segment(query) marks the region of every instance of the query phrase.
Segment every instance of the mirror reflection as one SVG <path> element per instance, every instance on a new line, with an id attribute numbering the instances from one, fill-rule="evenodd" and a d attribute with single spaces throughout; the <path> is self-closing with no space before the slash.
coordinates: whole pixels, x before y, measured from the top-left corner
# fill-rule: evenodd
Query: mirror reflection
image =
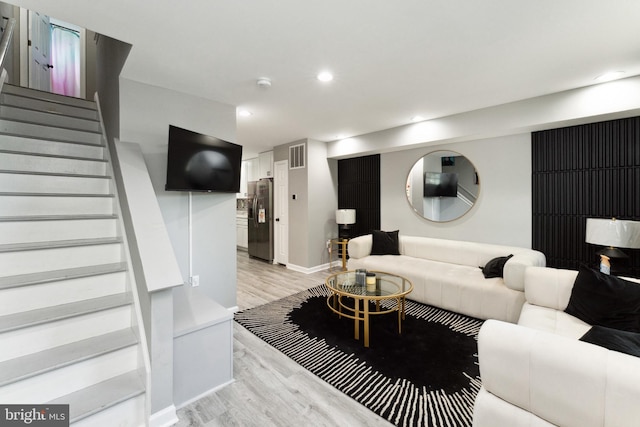
<path id="1" fill-rule="evenodd" d="M 406 184 L 406 193 L 409 203 L 416 212 L 426 219 L 437 222 L 445 222 L 454 220 L 466 214 L 473 206 L 478 198 L 480 185 L 478 175 L 474 165 L 464 156 L 456 152 L 443 150 L 429 153 L 418 160 L 409 173 Z"/>

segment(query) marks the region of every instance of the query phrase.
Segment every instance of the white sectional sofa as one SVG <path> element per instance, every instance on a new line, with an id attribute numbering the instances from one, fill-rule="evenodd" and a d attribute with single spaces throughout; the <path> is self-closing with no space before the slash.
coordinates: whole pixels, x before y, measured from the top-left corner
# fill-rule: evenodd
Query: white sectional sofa
<path id="1" fill-rule="evenodd" d="M 479 334 L 479 358 L 482 386 L 474 406 L 473 427 L 513 426 L 620 427 L 640 425 L 640 358 L 578 340 L 591 329 L 591 325 L 565 312 L 570 300 L 577 271 L 531 267 L 525 273 L 525 302 L 517 325 L 491 320 L 484 323 Z"/>
<path id="2" fill-rule="evenodd" d="M 545 266 L 545 258 L 543 253 L 526 248 L 402 235 L 398 239 L 398 247 L 400 255 L 371 255 L 373 239 L 371 234 L 350 239 L 348 246 L 349 259 L 348 268 L 352 270 L 361 268 L 399 274 L 412 281 L 415 290 L 406 297 L 413 300 L 482 319 L 497 319 L 514 323 L 518 320 L 524 300 L 524 273 L 527 266 Z M 486 279 L 479 267 L 484 266 L 493 258 L 513 255 L 504 266 L 504 278 L 500 277 Z"/>

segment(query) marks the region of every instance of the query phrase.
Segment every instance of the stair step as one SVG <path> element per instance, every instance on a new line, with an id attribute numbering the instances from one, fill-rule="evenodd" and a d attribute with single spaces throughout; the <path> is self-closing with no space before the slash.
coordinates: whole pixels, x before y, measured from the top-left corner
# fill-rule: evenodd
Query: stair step
<path id="1" fill-rule="evenodd" d="M 86 299 L 98 298 L 125 292 L 129 289 L 128 285 L 129 281 L 126 270 L 114 272 L 46 282 L 30 285 L 20 285 L 13 283 L 2 289 L 2 305 L 0 305 L 0 316 L 35 310 L 55 305 L 59 305 L 77 302 Z"/>
<path id="2" fill-rule="evenodd" d="M 0 387 L 21 380 L 84 360 L 137 344 L 138 340 L 132 330 L 130 328 L 63 345 L 33 354 L 27 355 L 0 363 Z"/>
<path id="3" fill-rule="evenodd" d="M 26 193 L 30 192 L 47 193 L 56 193 L 63 189 L 70 194 L 76 193 L 83 194 L 108 194 L 111 190 L 110 186 L 111 182 L 109 176 L 70 174 L 66 174 L 0 170 L 0 193 L 8 193 L 13 192 Z"/>
<path id="4" fill-rule="evenodd" d="M 117 350 L 44 372 L 36 376 L 32 376 L 0 387 L 0 400 L 4 403 L 33 402 L 47 402 L 100 383 L 138 368 L 139 346 L 129 346 Z"/>
<path id="5" fill-rule="evenodd" d="M 0 96 L 0 102 L 4 105 L 26 108 L 57 114 L 80 118 L 98 120 L 98 114 L 95 105 L 89 108 L 71 105 L 67 103 L 63 103 L 50 100 L 34 98 L 15 94 L 11 94 L 3 92 Z"/>
<path id="6" fill-rule="evenodd" d="M 17 95 L 34 99 L 45 100 L 66 105 L 71 105 L 89 109 L 96 109 L 96 105 L 95 101 L 61 95 L 50 92 L 41 91 L 39 90 L 26 87 L 9 84 L 4 84 L 1 92 L 9 94 Z"/>
<path id="7" fill-rule="evenodd" d="M 4 193 L 0 195 L 0 217 L 32 217 L 36 218 L 45 215 L 91 215 L 114 214 L 114 195 L 80 195 L 58 194 L 26 194 Z"/>
<path id="8" fill-rule="evenodd" d="M 36 154 L 46 154 L 72 158 L 95 159 L 101 160 L 104 159 L 104 146 L 92 144 L 87 144 L 79 142 L 53 141 L 46 139 L 25 137 L 13 135 L 6 135 L 0 134 L 0 150 Z"/>
<path id="9" fill-rule="evenodd" d="M 0 245 L 7 244 L 46 241 L 55 241 L 102 238 L 115 237 L 118 235 L 117 216 L 97 216 L 92 218 L 87 218 L 69 217 L 65 220 L 56 219 L 33 221 L 35 220 L 11 221 L 7 221 L 0 217 Z"/>
<path id="10" fill-rule="evenodd" d="M 56 141 L 80 142 L 97 145 L 102 145 L 102 132 L 95 132 L 78 130 L 62 127 L 50 126 L 15 120 L 4 119 L 0 119 L 0 133 L 11 135 L 23 136 L 35 138 L 44 138 Z"/>
<path id="11" fill-rule="evenodd" d="M 110 238 L 81 239 L 54 241 L 28 242 L 22 243 L 0 244 L 0 253 L 24 251 L 41 250 L 77 247 L 81 246 L 85 247 L 87 246 L 111 244 L 118 243 L 122 243 L 122 239 L 118 237 L 108 237 Z"/>
<path id="12" fill-rule="evenodd" d="M 105 160 L 97 159 L 89 159 L 66 157 L 47 154 L 38 154 L 0 150 L 0 170 L 9 171 L 15 171 L 64 174 L 89 175 L 95 175 L 102 176 L 106 175 L 107 163 Z"/>
<path id="13" fill-rule="evenodd" d="M 6 332 L 37 325 L 69 318 L 131 304 L 132 302 L 132 294 L 128 293 L 117 294 L 105 297 L 90 299 L 78 302 L 49 307 L 41 309 L 18 313 L 4 316 L 0 316 L 0 332 Z"/>
<path id="14" fill-rule="evenodd" d="M 13 222 L 36 221 L 62 221 L 79 220 L 102 219 L 116 219 L 118 215 L 112 214 L 107 215 L 97 214 L 94 215 L 89 214 L 85 215 L 44 215 L 22 216 L 0 216 L 0 222 Z"/>
<path id="15" fill-rule="evenodd" d="M 112 263 L 83 267 L 65 269 L 35 273 L 31 273 L 13 276 L 0 277 L 0 289 L 5 289 L 23 286 L 35 285 L 64 280 L 74 279 L 126 271 L 126 263 Z"/>
<path id="16" fill-rule="evenodd" d="M 70 404 L 70 421 L 73 423 L 125 401 L 140 395 L 145 392 L 145 385 L 138 372 L 134 370 L 74 393 L 59 398 L 49 402 L 49 404 Z M 112 425 L 117 425 L 112 419 Z"/>
<path id="17" fill-rule="evenodd" d="M 91 312 L 77 316 L 64 318 L 56 321 L 39 323 L 28 327 L 14 329 L 1 334 L 2 344 L 0 348 L 0 361 L 6 361 L 30 354 L 40 352 L 51 348 L 127 328 L 132 327 L 133 306 L 130 304 L 95 312 Z"/>
<path id="18" fill-rule="evenodd" d="M 124 254 L 122 240 L 118 238 L 108 238 L 104 239 L 83 239 L 75 241 L 47 242 L 42 242 L 2 245 L 2 251 L 0 251 L 0 277 L 62 269 L 92 266 L 92 265 L 122 262 Z"/>
<path id="19" fill-rule="evenodd" d="M 62 127 L 70 129 L 81 130 L 93 132 L 98 132 L 100 129 L 100 124 L 97 120 L 80 118 L 64 115 L 58 113 L 46 111 L 41 111 L 24 107 L 5 105 L 0 105 L 0 118 L 43 125 L 47 126 Z"/>

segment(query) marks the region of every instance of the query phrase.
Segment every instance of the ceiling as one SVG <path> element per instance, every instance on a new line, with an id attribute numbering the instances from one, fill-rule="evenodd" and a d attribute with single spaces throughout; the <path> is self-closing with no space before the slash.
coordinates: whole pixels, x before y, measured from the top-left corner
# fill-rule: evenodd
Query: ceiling
<path id="1" fill-rule="evenodd" d="M 640 0 L 629 0 L 299 0 L 191 0 L 185 3 L 165 0 L 107 0 L 99 2 L 78 1 L 10 0 L 14 4 L 33 9 L 134 45 L 122 75 L 126 78 L 199 96 L 252 111 L 252 116 L 237 118 L 237 141 L 247 153 L 264 151 L 278 145 L 305 138 L 329 141 L 407 124 L 414 115 L 431 119 L 594 84 L 595 77 L 609 70 L 624 70 L 624 78 L 640 74 Z M 316 80 L 317 72 L 330 69 L 336 78 L 328 84 Z M 273 84 L 267 88 L 257 86 L 257 78 L 269 77 Z"/>

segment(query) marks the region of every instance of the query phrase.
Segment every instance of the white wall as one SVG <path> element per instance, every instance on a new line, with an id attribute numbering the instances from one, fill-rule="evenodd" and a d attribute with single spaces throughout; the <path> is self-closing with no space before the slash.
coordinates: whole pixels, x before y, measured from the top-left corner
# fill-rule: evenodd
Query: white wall
<path id="1" fill-rule="evenodd" d="M 189 280 L 188 209 L 188 193 L 164 191 L 166 176 L 166 161 L 168 130 L 170 124 L 233 142 L 236 138 L 235 107 L 125 79 L 120 79 L 120 139 L 140 144 L 184 282 Z M 193 193 L 192 214 L 193 240 L 193 275 L 200 275 L 200 290 L 227 308 L 236 306 L 236 243 L 235 194 L 213 193 Z"/>
<path id="2" fill-rule="evenodd" d="M 403 234 L 531 247 L 531 146 L 530 133 L 516 135 L 387 153 L 381 155 L 381 228 L 385 230 L 399 230 Z M 406 197 L 405 187 L 407 176 L 417 160 L 429 152 L 444 149 L 459 152 L 472 162 L 478 171 L 480 184 L 480 195 L 473 208 L 461 218 L 450 222 L 438 223 L 427 220 L 419 216 L 410 206 Z"/>

